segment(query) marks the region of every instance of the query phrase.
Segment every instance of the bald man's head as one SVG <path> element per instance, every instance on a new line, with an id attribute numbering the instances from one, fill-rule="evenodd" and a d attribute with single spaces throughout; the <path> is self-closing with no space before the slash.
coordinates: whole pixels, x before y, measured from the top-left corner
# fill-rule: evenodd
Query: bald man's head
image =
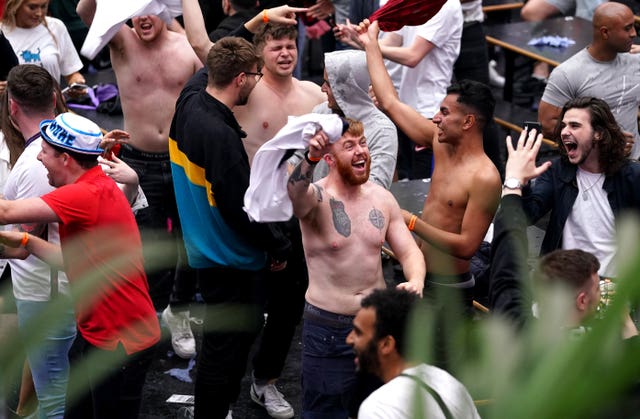
<path id="1" fill-rule="evenodd" d="M 618 53 L 630 51 L 633 39 L 636 35 L 634 24 L 634 16 L 632 10 L 624 4 L 613 2 L 606 2 L 597 7 L 593 15 L 594 42 L 605 46 L 609 49 Z"/>

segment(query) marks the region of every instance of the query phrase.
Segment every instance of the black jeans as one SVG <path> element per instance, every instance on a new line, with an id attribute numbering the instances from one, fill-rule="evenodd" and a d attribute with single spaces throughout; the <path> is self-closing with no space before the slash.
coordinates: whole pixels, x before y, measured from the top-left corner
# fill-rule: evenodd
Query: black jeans
<path id="1" fill-rule="evenodd" d="M 293 218 L 291 221 L 287 222 L 286 229 L 292 244 L 292 251 L 287 263 L 287 267 L 283 271 L 265 273 L 265 282 L 267 302 L 266 309 L 267 317 L 259 347 L 253 359 L 254 376 L 258 382 L 265 382 L 279 377 L 284 366 L 295 330 L 301 319 L 304 306 L 304 297 L 308 284 L 308 273 L 302 245 L 302 240 L 299 225 L 297 218 Z"/>
<path id="2" fill-rule="evenodd" d="M 171 167 L 168 153 L 149 153 L 140 151 L 128 145 L 123 145 L 120 158 L 128 164 L 138 175 L 140 185 L 147 199 L 149 206 L 136 212 L 136 220 L 140 231 L 143 244 L 143 253 L 150 294 L 156 311 L 162 311 L 169 303 L 170 296 L 175 281 L 181 281 L 179 287 L 185 291 L 173 300 L 172 304 L 186 304 L 191 301 L 195 292 L 196 284 L 195 274 L 187 268 L 186 257 L 178 257 L 185 254 L 184 246 L 180 231 L 180 224 L 172 179 Z M 168 255 L 164 255 L 159 264 L 157 256 L 154 252 L 153 245 L 166 240 L 176 240 L 176 250 Z"/>
<path id="3" fill-rule="evenodd" d="M 202 345 L 197 362 L 198 366 L 195 383 L 195 417 L 205 419 L 225 419 L 230 405 L 239 395 L 241 379 L 244 375 L 250 349 L 263 323 L 263 314 L 262 272 L 256 272 L 225 268 L 196 269 L 200 291 L 205 302 L 204 328 Z"/>
<path id="4" fill-rule="evenodd" d="M 92 345 L 88 342 L 78 333 L 70 352 L 71 372 L 69 383 L 69 393 L 67 397 L 65 419 L 134 419 L 138 417 L 142 398 L 142 393 L 147 371 L 152 363 L 155 351 L 155 345 L 142 351 L 130 355 L 126 354 L 121 344 L 113 351 L 103 350 Z M 74 392 L 85 392 L 74 399 Z M 92 361 L 84 363 L 90 356 Z"/>

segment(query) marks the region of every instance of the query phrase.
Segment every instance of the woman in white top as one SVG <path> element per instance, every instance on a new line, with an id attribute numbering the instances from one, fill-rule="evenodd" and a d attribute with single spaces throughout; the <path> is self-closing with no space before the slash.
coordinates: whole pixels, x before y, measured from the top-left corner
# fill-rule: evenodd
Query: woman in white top
<path id="1" fill-rule="evenodd" d="M 60 82 L 62 75 L 68 85 L 75 83 L 85 84 L 85 79 L 79 72 L 83 65 L 64 24 L 58 19 L 46 16 L 49 0 L 7 0 L 2 20 L 2 31 L 10 43 L 21 65 L 27 63 L 39 65 L 48 70 L 55 80 Z"/>

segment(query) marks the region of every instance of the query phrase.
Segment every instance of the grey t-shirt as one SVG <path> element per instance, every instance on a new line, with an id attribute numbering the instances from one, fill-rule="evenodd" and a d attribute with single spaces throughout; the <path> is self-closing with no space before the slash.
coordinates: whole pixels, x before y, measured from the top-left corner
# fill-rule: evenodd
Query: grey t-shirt
<path id="1" fill-rule="evenodd" d="M 546 2 L 555 7 L 565 16 L 575 16 L 590 20 L 592 19 L 595 10 L 597 6 L 605 2 L 607 0 L 546 0 Z"/>
<path id="2" fill-rule="evenodd" d="M 570 99 L 581 97 L 595 97 L 604 100 L 610 107 L 612 112 L 622 129 L 634 134 L 635 142 L 630 156 L 636 160 L 640 156 L 640 137 L 638 131 L 638 107 L 640 103 L 640 55 L 625 53 L 618 54 L 614 60 L 607 62 L 596 61 L 585 48 L 553 70 L 549 78 L 546 88 L 541 100 L 556 107 L 562 107 Z"/>

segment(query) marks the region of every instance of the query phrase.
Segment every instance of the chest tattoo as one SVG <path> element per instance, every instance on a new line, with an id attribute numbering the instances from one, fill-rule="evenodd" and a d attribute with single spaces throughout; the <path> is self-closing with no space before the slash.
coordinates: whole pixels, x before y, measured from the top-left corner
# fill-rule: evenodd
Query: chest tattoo
<path id="1" fill-rule="evenodd" d="M 378 230 L 382 231 L 383 228 L 385 224 L 385 219 L 383 213 L 379 210 L 375 208 L 373 208 L 369 213 L 369 220 L 373 226 L 377 228 Z"/>
<path id="2" fill-rule="evenodd" d="M 344 208 L 344 203 L 333 198 L 330 198 L 330 205 L 334 226 L 337 232 L 341 235 L 345 237 L 349 237 L 351 233 L 351 222 Z"/>
<path id="3" fill-rule="evenodd" d="M 322 187 L 318 186 L 320 185 L 312 184 L 315 190 L 315 194 L 317 199 L 317 202 L 323 202 Z"/>

